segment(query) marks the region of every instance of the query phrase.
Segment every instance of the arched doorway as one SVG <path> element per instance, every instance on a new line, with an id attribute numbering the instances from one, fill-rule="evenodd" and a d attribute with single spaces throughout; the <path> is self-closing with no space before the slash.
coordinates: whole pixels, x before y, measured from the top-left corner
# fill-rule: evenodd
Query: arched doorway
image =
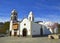
<path id="1" fill-rule="evenodd" d="M 40 35 L 43 36 L 43 29 L 41 25 L 40 31 Z"/>
<path id="2" fill-rule="evenodd" d="M 17 36 L 17 32 L 14 32 L 14 36 Z"/>
<path id="3" fill-rule="evenodd" d="M 10 32 L 10 37 L 11 35 L 11 30 Z"/>
<path id="4" fill-rule="evenodd" d="M 26 36 L 27 36 L 27 29 L 25 27 L 22 32 L 23 33 L 23 37 Z"/>

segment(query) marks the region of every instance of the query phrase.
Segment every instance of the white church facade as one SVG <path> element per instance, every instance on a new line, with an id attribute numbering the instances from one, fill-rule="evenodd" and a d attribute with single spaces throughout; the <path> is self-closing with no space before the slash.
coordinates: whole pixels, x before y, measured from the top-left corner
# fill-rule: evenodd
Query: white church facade
<path id="1" fill-rule="evenodd" d="M 39 36 L 51 34 L 52 33 L 48 30 L 50 29 L 46 29 L 48 28 L 44 25 L 42 25 L 36 22 L 34 22 L 34 16 L 31 10 L 30 14 L 29 12 L 28 18 L 24 18 L 23 20 L 19 21 L 18 22 L 17 16 L 18 18 L 16 10 L 13 10 L 11 13 L 10 23 L 10 27 L 9 32 L 10 30 L 10 36 L 24 36 L 22 37 L 27 36 L 31 36 L 29 37 L 35 36 Z"/>

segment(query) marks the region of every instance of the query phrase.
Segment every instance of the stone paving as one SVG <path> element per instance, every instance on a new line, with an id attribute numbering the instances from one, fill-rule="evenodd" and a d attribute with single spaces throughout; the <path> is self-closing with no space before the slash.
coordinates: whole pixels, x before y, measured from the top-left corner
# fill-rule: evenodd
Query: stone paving
<path id="1" fill-rule="evenodd" d="M 32 38 L 28 37 L 0 37 L 0 43 L 60 43 L 60 39 L 49 39 L 46 37 L 36 37 Z"/>

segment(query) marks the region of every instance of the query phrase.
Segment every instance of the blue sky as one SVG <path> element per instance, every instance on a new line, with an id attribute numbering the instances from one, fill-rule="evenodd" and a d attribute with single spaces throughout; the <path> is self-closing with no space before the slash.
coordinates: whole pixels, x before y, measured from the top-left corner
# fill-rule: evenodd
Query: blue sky
<path id="1" fill-rule="evenodd" d="M 16 10 L 18 13 L 18 19 L 20 19 L 20 20 L 24 18 L 25 17 L 27 17 L 30 11 L 32 11 L 34 15 L 35 19 L 35 21 L 49 21 L 56 22 L 60 23 L 60 0 L 0 0 L 0 22 L 9 21 L 10 19 L 11 12 L 13 9 L 17 9 Z"/>

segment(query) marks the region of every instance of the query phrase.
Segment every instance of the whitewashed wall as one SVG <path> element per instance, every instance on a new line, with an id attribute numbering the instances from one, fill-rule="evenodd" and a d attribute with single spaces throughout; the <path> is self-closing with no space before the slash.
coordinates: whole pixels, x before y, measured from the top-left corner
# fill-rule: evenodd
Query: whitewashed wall
<path id="1" fill-rule="evenodd" d="M 14 30 L 12 30 L 12 35 L 14 35 Z"/>
<path id="2" fill-rule="evenodd" d="M 31 26 L 30 28 L 31 24 L 30 21 L 26 18 L 24 19 L 23 20 L 20 24 L 20 35 L 22 35 L 22 32 L 25 27 L 27 30 L 27 35 L 31 35 Z M 25 26 L 23 25 L 26 24 Z"/>
<path id="3" fill-rule="evenodd" d="M 12 19 L 10 22 L 10 29 L 9 29 L 11 32 L 12 28 Z"/>
<path id="4" fill-rule="evenodd" d="M 19 30 L 17 30 L 17 35 L 21 35 L 19 33 Z"/>
<path id="5" fill-rule="evenodd" d="M 41 28 L 40 24 L 39 24 L 32 22 L 31 27 L 32 25 L 32 35 L 40 35 L 40 28 Z"/>

